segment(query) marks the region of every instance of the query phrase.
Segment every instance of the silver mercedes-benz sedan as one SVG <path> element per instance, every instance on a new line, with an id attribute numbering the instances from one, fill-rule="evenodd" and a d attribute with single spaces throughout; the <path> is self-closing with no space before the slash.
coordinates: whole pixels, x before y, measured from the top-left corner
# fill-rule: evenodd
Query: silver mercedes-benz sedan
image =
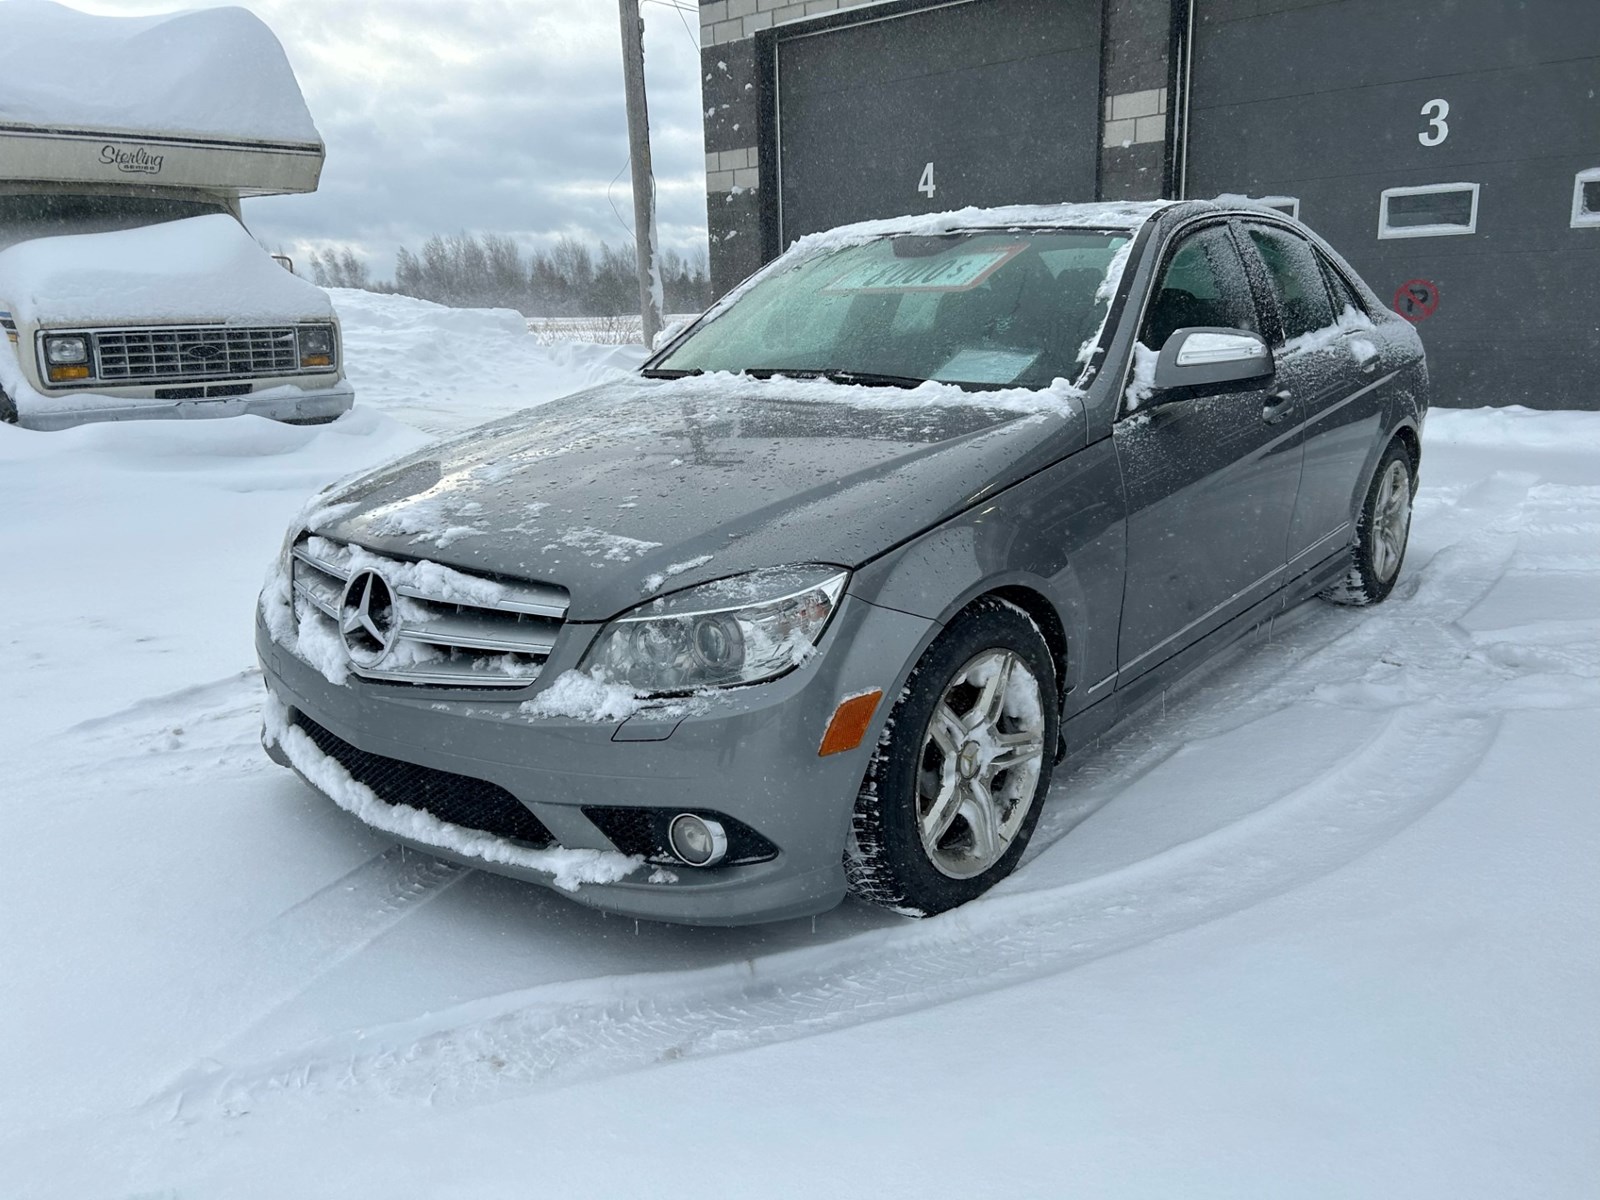
<path id="1" fill-rule="evenodd" d="M 416 453 L 317 498 L 290 532 L 260 600 L 257 639 L 268 689 L 264 738 L 269 753 L 364 822 L 444 857 L 565 889 L 581 902 L 635 916 L 690 923 L 748 923 L 818 912 L 853 894 L 910 914 L 935 914 L 978 896 L 1015 868 L 1045 803 L 1053 768 L 1230 642 L 1312 596 L 1368 605 L 1390 594 L 1404 557 L 1428 396 L 1417 334 L 1307 228 L 1271 210 L 1182 202 L 977 210 L 853 226 L 804 239 L 655 353 L 637 376 L 557 400 Z"/>

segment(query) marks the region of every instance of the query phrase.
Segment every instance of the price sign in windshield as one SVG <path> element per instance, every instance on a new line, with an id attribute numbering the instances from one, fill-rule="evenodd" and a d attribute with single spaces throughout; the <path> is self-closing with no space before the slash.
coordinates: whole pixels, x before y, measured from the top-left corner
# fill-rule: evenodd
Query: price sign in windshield
<path id="1" fill-rule="evenodd" d="M 1025 248 L 1023 243 L 964 252 L 940 254 L 924 258 L 874 260 L 853 266 L 823 290 L 832 293 L 920 292 L 950 292 L 963 291 L 980 285 L 997 269 Z"/>

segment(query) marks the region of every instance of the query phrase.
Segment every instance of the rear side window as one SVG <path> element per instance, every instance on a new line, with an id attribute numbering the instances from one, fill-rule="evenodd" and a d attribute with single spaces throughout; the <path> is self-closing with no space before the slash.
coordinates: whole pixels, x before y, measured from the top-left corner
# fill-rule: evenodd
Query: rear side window
<path id="1" fill-rule="evenodd" d="M 1208 326 L 1260 331 L 1241 258 L 1225 226 L 1211 226 L 1184 239 L 1168 261 L 1139 339 L 1149 349 L 1159 351 L 1173 332 L 1180 328 Z"/>
<path id="2" fill-rule="evenodd" d="M 1272 280 L 1276 294 L 1284 341 L 1333 324 L 1334 315 L 1315 249 L 1304 239 L 1282 230 L 1249 224 L 1246 229 Z"/>
<path id="3" fill-rule="evenodd" d="M 1341 315 L 1348 308 L 1359 314 L 1367 314 L 1367 306 L 1322 252 L 1317 252 L 1317 259 L 1322 267 L 1325 279 L 1336 314 Z"/>

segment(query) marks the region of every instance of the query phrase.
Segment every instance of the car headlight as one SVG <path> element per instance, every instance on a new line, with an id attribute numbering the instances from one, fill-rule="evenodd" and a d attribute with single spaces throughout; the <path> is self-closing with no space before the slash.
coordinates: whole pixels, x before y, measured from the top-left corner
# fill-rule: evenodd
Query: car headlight
<path id="1" fill-rule="evenodd" d="M 336 346 L 336 337 L 333 325 L 305 325 L 298 328 L 300 367 L 329 367 L 334 365 Z"/>
<path id="2" fill-rule="evenodd" d="M 688 589 L 647 603 L 608 623 L 586 654 L 579 668 L 645 695 L 749 684 L 777 677 L 800 664 L 813 652 L 843 592 L 850 573 L 832 565 L 805 565 L 756 571 Z"/>
<path id="3" fill-rule="evenodd" d="M 52 365 L 63 365 L 82 364 L 88 362 L 88 339 L 81 335 L 45 337 L 45 355 L 48 363 Z"/>

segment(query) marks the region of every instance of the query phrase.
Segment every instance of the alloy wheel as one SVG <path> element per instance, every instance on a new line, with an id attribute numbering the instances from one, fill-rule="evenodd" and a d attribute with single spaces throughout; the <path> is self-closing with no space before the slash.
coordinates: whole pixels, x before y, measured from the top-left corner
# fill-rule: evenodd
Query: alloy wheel
<path id="1" fill-rule="evenodd" d="M 918 778 L 917 818 L 922 847 L 934 867 L 949 878 L 964 879 L 984 873 L 1004 856 L 1021 829 L 1034 800 L 1043 759 L 1045 723 L 1042 692 L 1037 678 L 1021 656 L 1009 650 L 991 649 L 976 655 L 954 674 L 933 711 L 924 734 Z"/>

